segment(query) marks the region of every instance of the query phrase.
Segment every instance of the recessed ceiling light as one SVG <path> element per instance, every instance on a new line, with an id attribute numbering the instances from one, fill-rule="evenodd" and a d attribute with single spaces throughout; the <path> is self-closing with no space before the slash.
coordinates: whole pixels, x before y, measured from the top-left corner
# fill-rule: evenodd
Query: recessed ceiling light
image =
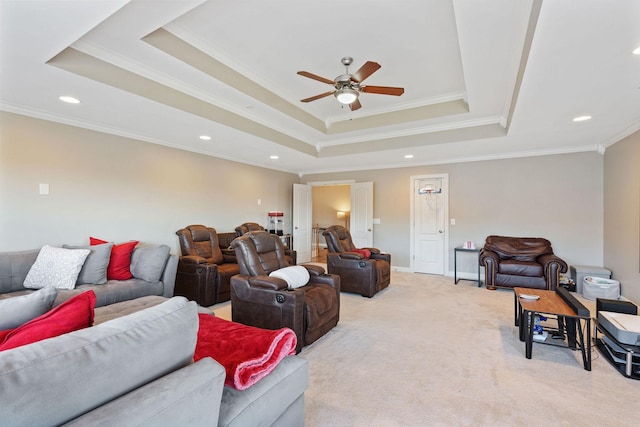
<path id="1" fill-rule="evenodd" d="M 414 155 L 412 154 L 408 154 L 403 157 L 406 159 L 410 159 L 414 157 Z"/>
<path id="2" fill-rule="evenodd" d="M 576 122 L 588 121 L 589 120 L 593 117 L 589 115 L 582 115 L 584 116 L 579 116 L 574 118 L 573 121 Z"/>
<path id="3" fill-rule="evenodd" d="M 275 155 L 272 155 L 271 154 L 270 159 L 275 160 L 279 159 L 279 156 Z"/>
<path id="4" fill-rule="evenodd" d="M 59 99 L 64 102 L 74 104 L 79 104 L 80 102 L 78 99 L 70 96 L 60 96 Z"/>
<path id="5" fill-rule="evenodd" d="M 634 49 L 632 53 L 636 55 L 640 55 L 640 47 L 636 47 L 638 48 Z"/>
<path id="6" fill-rule="evenodd" d="M 207 135 L 202 135 L 198 137 L 200 138 L 199 139 L 207 141 L 211 140 L 211 137 Z"/>

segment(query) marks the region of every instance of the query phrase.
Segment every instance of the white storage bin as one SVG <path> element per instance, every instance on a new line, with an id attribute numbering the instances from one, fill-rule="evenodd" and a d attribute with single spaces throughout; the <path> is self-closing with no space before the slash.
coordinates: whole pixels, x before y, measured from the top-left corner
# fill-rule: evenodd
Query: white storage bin
<path id="1" fill-rule="evenodd" d="M 583 296 L 588 299 L 595 300 L 598 298 L 609 299 L 618 299 L 620 296 L 620 286 L 619 282 L 615 280 L 592 276 L 585 276 L 583 283 Z"/>
<path id="2" fill-rule="evenodd" d="M 583 294 L 583 284 L 585 276 L 599 277 L 609 279 L 611 278 L 611 271 L 607 269 L 602 267 L 581 265 L 571 265 L 570 268 L 570 276 L 576 286 L 576 292 Z"/>

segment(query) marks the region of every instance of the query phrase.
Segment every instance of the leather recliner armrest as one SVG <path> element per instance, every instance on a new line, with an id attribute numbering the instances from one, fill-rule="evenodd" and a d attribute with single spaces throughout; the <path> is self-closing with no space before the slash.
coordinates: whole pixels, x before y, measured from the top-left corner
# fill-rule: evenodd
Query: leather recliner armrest
<path id="1" fill-rule="evenodd" d="M 205 258 L 195 255 L 188 255 L 186 256 L 181 256 L 179 260 L 180 263 L 187 264 L 209 264 L 209 262 Z M 214 265 L 216 264 L 211 264 Z"/>
<path id="2" fill-rule="evenodd" d="M 359 253 L 355 252 L 342 252 L 337 254 L 343 259 L 363 260 L 365 259 L 363 255 Z"/>
<path id="3" fill-rule="evenodd" d="M 326 272 L 324 268 L 320 266 L 309 264 L 300 264 L 305 268 L 306 268 L 309 273 L 311 277 L 325 274 Z"/>
<path id="4" fill-rule="evenodd" d="M 288 288 L 287 282 L 284 280 L 279 278 L 262 275 L 257 276 L 248 276 L 248 282 L 250 286 L 256 288 L 267 289 L 276 291 L 287 290 Z"/>
<path id="5" fill-rule="evenodd" d="M 387 253 L 378 253 L 374 254 L 372 251 L 370 259 L 383 260 L 390 264 L 391 264 L 391 255 Z"/>
<path id="6" fill-rule="evenodd" d="M 198 274 L 204 270 L 208 270 L 210 275 L 214 278 L 217 274 L 218 266 L 215 264 L 201 263 L 196 260 L 190 259 L 185 261 L 183 256 L 178 262 L 177 273 Z"/>

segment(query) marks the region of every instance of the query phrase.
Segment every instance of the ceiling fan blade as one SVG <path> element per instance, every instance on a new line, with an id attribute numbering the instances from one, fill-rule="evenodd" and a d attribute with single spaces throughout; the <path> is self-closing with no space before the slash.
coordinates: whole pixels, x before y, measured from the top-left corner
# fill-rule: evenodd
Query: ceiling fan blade
<path id="1" fill-rule="evenodd" d="M 297 74 L 306 77 L 325 83 L 332 85 L 334 85 L 334 81 L 325 78 L 306 71 L 298 71 Z"/>
<path id="2" fill-rule="evenodd" d="M 361 92 L 380 94 L 398 96 L 402 95 L 404 92 L 404 88 L 398 87 L 374 86 L 364 86 L 361 90 L 363 91 Z"/>
<path id="3" fill-rule="evenodd" d="M 353 111 L 357 110 L 361 108 L 361 105 L 359 99 L 356 99 L 353 103 L 349 104 L 351 111 Z"/>
<path id="4" fill-rule="evenodd" d="M 321 94 L 304 99 L 301 100 L 301 102 L 310 102 L 333 94 L 336 91 L 330 91 Z"/>
<path id="5" fill-rule="evenodd" d="M 367 61 L 361 68 L 352 75 L 352 80 L 358 83 L 362 82 L 364 80 L 376 71 L 382 67 L 378 63 L 370 61 Z"/>

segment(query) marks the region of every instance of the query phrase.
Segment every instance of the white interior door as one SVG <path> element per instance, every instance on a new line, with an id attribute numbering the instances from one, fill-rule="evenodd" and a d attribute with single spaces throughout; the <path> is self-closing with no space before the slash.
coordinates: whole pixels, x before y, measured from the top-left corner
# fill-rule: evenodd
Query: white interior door
<path id="1" fill-rule="evenodd" d="M 350 224 L 350 231 L 354 245 L 359 248 L 366 247 L 373 247 L 373 182 L 364 182 L 362 183 L 355 183 L 351 184 L 351 201 Z"/>
<path id="2" fill-rule="evenodd" d="M 449 231 L 446 226 L 447 204 L 447 177 L 418 177 L 412 178 L 413 224 L 413 272 L 443 275 L 445 271 L 445 265 L 447 246 L 445 241 Z"/>
<path id="3" fill-rule="evenodd" d="M 293 184 L 293 219 L 292 223 L 293 229 L 293 248 L 297 253 L 297 263 L 311 262 L 312 232 L 312 189 L 310 185 L 298 184 Z"/>

